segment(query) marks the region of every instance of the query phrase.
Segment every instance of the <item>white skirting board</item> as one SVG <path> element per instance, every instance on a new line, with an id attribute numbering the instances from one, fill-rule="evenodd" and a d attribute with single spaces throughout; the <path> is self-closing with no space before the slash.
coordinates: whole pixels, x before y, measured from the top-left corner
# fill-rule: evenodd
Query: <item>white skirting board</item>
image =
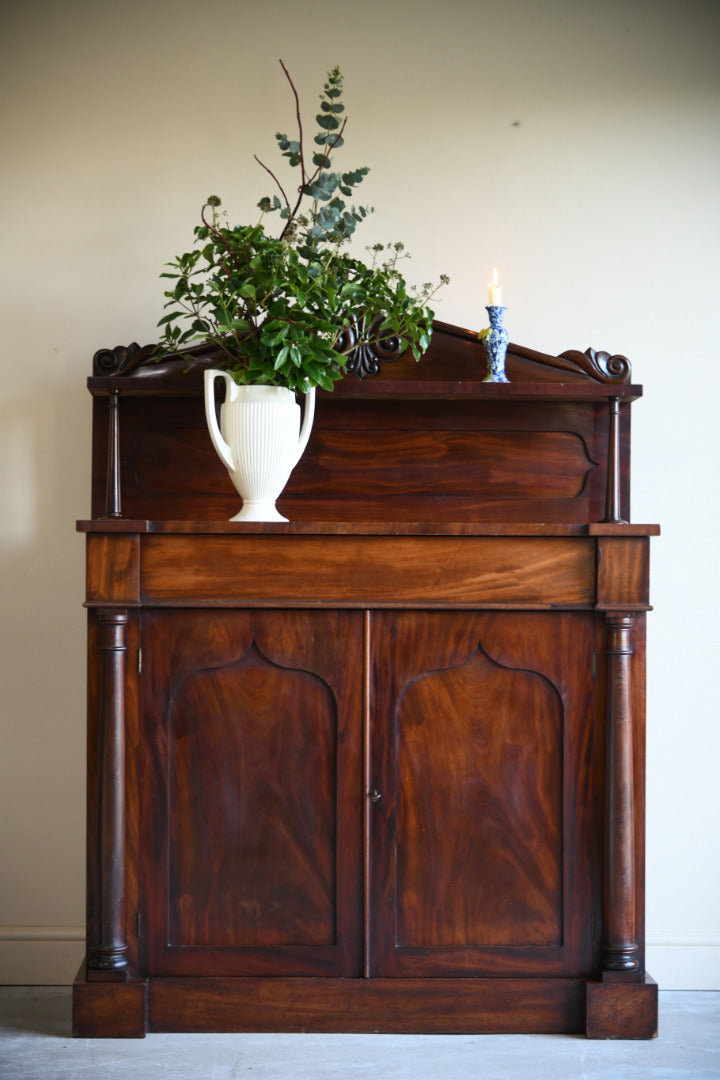
<path id="1" fill-rule="evenodd" d="M 63 985 L 72 983 L 84 956 L 84 931 L 82 927 L 16 926 L 0 926 L 0 984 L 17 985 Z M 672 941 L 653 939 L 647 946 L 647 969 L 662 990 L 720 990 L 720 941 Z"/>
<path id="2" fill-rule="evenodd" d="M 720 990 L 720 940 L 702 941 L 696 937 L 691 940 L 659 940 L 653 937 L 646 946 L 646 968 L 661 989 L 668 990 Z"/>

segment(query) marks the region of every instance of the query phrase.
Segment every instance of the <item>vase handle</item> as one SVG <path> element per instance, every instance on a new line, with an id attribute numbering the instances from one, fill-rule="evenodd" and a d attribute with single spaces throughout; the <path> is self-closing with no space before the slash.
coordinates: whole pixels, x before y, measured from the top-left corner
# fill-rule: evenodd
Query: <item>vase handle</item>
<path id="1" fill-rule="evenodd" d="M 212 443 L 218 455 L 230 473 L 235 471 L 235 466 L 230 448 L 222 435 L 218 424 L 215 403 L 214 383 L 217 377 L 222 377 L 226 384 L 226 401 L 231 402 L 237 397 L 237 385 L 228 373 L 215 369 L 207 369 L 204 374 L 205 406 L 206 420 Z"/>
<path id="2" fill-rule="evenodd" d="M 315 387 L 312 387 L 305 393 L 302 425 L 300 430 L 297 457 L 295 463 L 296 465 L 306 448 L 311 431 L 314 417 L 315 405 Z"/>

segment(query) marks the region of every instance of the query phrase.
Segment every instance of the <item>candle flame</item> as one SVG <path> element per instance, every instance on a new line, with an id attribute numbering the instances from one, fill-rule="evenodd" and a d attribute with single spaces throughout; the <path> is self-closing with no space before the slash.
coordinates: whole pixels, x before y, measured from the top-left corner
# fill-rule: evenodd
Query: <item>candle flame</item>
<path id="1" fill-rule="evenodd" d="M 497 268 L 493 268 L 492 278 L 492 282 L 494 286 L 498 286 L 498 273 Z"/>

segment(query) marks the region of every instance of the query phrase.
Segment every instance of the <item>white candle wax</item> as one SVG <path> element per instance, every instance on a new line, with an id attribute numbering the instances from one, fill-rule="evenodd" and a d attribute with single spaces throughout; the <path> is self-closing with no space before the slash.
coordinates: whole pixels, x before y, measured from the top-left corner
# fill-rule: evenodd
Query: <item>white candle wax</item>
<path id="1" fill-rule="evenodd" d="M 488 283 L 489 306 L 502 306 L 502 288 L 498 282 L 498 276 L 497 269 L 493 267 L 493 275 L 492 282 Z"/>

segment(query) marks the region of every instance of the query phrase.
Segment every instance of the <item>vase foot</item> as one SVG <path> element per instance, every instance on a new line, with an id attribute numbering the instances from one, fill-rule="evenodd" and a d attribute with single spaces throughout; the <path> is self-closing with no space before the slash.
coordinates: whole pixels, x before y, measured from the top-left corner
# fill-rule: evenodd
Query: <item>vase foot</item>
<path id="1" fill-rule="evenodd" d="M 280 514 L 276 508 L 274 503 L 262 502 L 253 502 L 245 501 L 240 512 L 229 519 L 233 522 L 288 522 L 287 518 Z"/>

